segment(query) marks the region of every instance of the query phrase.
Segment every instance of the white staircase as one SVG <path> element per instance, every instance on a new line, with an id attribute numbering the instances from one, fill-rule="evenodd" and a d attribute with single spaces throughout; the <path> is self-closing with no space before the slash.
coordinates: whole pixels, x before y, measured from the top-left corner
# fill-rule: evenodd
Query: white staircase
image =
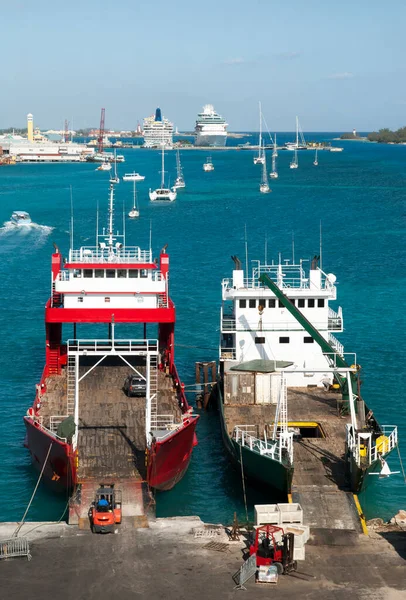
<path id="1" fill-rule="evenodd" d="M 75 394 L 76 378 L 77 360 L 77 356 L 68 354 L 67 367 L 67 415 L 74 415 L 75 409 Z"/>
<path id="2" fill-rule="evenodd" d="M 158 413 L 158 356 L 155 354 L 151 354 L 149 357 L 149 376 L 150 386 L 149 384 L 150 392 L 151 420 L 152 427 L 155 427 L 156 425 Z"/>

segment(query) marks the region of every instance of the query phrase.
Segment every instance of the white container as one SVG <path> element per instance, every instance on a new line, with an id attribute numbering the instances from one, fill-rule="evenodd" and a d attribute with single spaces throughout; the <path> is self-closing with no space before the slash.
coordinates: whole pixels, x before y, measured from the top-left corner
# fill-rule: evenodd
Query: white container
<path id="1" fill-rule="evenodd" d="M 299 503 L 280 503 L 277 505 L 280 513 L 280 517 L 279 524 L 292 523 L 303 524 L 303 511 Z"/>
<path id="2" fill-rule="evenodd" d="M 279 525 L 280 521 L 280 512 L 277 504 L 266 504 L 262 505 L 254 505 L 255 515 L 255 525 L 270 524 Z"/>
<path id="3" fill-rule="evenodd" d="M 294 534 L 294 548 L 298 547 L 299 548 L 303 548 L 305 544 L 309 538 L 309 526 L 286 526 L 284 529 L 286 534 L 290 532 Z"/>
<path id="4" fill-rule="evenodd" d="M 303 548 L 295 547 L 294 548 L 293 559 L 296 560 L 305 560 L 305 546 L 301 547 Z"/>

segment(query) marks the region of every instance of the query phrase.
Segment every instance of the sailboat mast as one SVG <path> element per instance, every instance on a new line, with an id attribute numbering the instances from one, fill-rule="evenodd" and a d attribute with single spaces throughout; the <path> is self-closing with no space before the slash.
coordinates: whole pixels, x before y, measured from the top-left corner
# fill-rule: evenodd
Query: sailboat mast
<path id="1" fill-rule="evenodd" d="M 296 148 L 297 148 L 299 144 L 298 143 L 299 134 L 298 127 L 299 127 L 298 124 L 298 116 L 296 116 Z"/>
<path id="2" fill-rule="evenodd" d="M 162 162 L 161 179 L 161 189 L 165 188 L 164 187 L 165 180 L 164 175 L 165 174 L 164 167 L 164 147 L 162 144 Z"/>
<path id="3" fill-rule="evenodd" d="M 262 117 L 261 102 L 259 102 L 259 150 L 258 157 L 261 158 L 262 140 Z"/>

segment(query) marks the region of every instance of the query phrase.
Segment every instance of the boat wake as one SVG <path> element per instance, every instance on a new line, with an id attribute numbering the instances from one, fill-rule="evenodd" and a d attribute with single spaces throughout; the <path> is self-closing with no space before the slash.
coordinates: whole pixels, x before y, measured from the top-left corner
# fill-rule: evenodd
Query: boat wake
<path id="1" fill-rule="evenodd" d="M 11 221 L 5 221 L 0 229 L 0 236 L 3 240 L 3 249 L 4 247 L 4 242 L 8 241 L 14 244 L 18 243 L 18 240 L 26 239 L 30 235 L 30 244 L 33 246 L 41 246 L 54 229 L 54 227 L 39 224 L 32 222 L 28 224 L 21 224 L 17 225 Z"/>

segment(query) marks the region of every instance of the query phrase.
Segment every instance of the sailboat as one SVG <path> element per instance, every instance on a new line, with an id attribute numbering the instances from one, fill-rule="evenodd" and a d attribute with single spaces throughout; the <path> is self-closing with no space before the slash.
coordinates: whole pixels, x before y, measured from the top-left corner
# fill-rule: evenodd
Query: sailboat
<path id="1" fill-rule="evenodd" d="M 298 167 L 298 159 L 297 150 L 295 147 L 294 153 L 294 157 L 291 162 L 290 164 L 290 168 L 293 169 L 297 169 Z"/>
<path id="2" fill-rule="evenodd" d="M 265 160 L 265 158 L 262 145 L 262 117 L 261 102 L 259 102 L 259 137 L 258 152 L 258 156 L 253 159 L 254 164 L 264 164 Z"/>
<path id="3" fill-rule="evenodd" d="M 110 183 L 117 184 L 121 181 L 117 175 L 117 167 L 116 154 L 114 151 L 114 176 L 110 176 Z"/>
<path id="4" fill-rule="evenodd" d="M 263 193 L 269 193 L 271 190 L 269 186 L 268 181 L 266 167 L 266 161 L 265 148 L 263 148 L 263 156 L 264 160 L 262 169 L 262 173 L 260 187 L 260 192 Z"/>
<path id="5" fill-rule="evenodd" d="M 203 165 L 203 170 L 206 171 L 212 171 L 214 170 L 214 166 L 212 162 L 211 156 L 210 156 L 208 157 L 207 157 L 206 161 Z"/>
<path id="6" fill-rule="evenodd" d="M 162 159 L 161 182 L 161 187 L 152 191 L 150 188 L 149 195 L 150 201 L 156 201 L 171 202 L 175 200 L 177 196 L 176 190 L 172 190 L 169 188 L 165 188 L 165 182 L 164 159 L 164 146 L 162 143 Z"/>
<path id="7" fill-rule="evenodd" d="M 314 166 L 318 166 L 318 149 L 316 148 L 315 154 L 315 158 L 313 164 Z"/>
<path id="8" fill-rule="evenodd" d="M 186 187 L 183 175 L 182 166 L 181 166 L 179 150 L 177 148 L 176 153 L 176 154 L 177 177 L 173 186 L 172 189 L 175 190 Z"/>
<path id="9" fill-rule="evenodd" d="M 287 150 L 305 150 L 307 149 L 307 145 L 302 131 L 299 122 L 297 115 L 296 117 L 296 141 L 294 142 L 286 142 L 285 146 Z M 299 143 L 299 139 L 300 137 L 300 141 Z"/>
<path id="10" fill-rule="evenodd" d="M 275 133 L 274 142 L 274 148 L 272 154 L 272 170 L 270 173 L 270 177 L 276 179 L 274 178 L 278 178 L 278 173 L 276 167 L 276 159 L 278 155 L 277 151 L 276 140 L 276 135 Z"/>
<path id="11" fill-rule="evenodd" d="M 131 218 L 138 218 L 140 214 L 139 210 L 137 206 L 136 191 L 136 181 L 137 180 L 133 179 L 133 206 L 131 210 L 129 211 L 128 216 Z"/>
<path id="12" fill-rule="evenodd" d="M 97 170 L 104 171 L 110 171 L 112 167 L 111 166 L 110 162 L 104 161 L 106 162 L 102 162 L 96 169 L 97 172 Z"/>

